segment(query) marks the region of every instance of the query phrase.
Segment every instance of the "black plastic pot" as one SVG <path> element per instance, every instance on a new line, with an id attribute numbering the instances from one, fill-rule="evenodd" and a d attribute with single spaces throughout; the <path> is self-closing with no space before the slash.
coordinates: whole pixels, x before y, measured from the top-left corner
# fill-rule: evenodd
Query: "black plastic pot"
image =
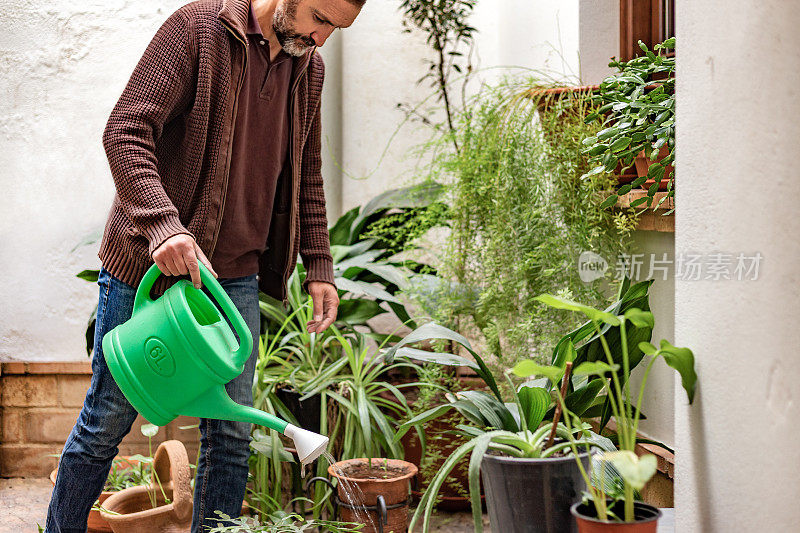
<path id="1" fill-rule="evenodd" d="M 278 388 L 276 394 L 278 398 L 296 418 L 301 428 L 317 433 L 320 432 L 321 399 L 319 395 L 315 395 L 301 401 L 301 394 L 293 389 L 285 388 Z"/>
<path id="2" fill-rule="evenodd" d="M 574 457 L 564 457 L 540 459 L 526 459 L 486 454 L 480 467 L 486 498 L 486 502 L 492 530 L 504 533 L 577 533 L 577 526 L 570 512 L 571 505 L 579 501 L 586 487 Z M 582 454 L 581 459 L 585 469 L 590 470 L 590 454 Z"/>

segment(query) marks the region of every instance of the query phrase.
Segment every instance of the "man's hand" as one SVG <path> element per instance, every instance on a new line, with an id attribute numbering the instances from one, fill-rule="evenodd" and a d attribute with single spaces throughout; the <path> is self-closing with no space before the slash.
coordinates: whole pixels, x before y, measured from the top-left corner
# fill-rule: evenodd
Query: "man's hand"
<path id="1" fill-rule="evenodd" d="M 336 287 L 330 283 L 319 281 L 311 281 L 308 285 L 308 290 L 313 302 L 313 319 L 307 323 L 307 331 L 310 333 L 320 333 L 329 327 L 336 320 L 339 299 Z"/>
<path id="2" fill-rule="evenodd" d="M 152 254 L 154 261 L 162 273 L 167 276 L 190 275 L 195 288 L 201 288 L 201 281 L 198 260 L 203 262 L 214 277 L 218 277 L 206 256 L 191 236 L 186 234 L 177 234 L 164 241 Z"/>

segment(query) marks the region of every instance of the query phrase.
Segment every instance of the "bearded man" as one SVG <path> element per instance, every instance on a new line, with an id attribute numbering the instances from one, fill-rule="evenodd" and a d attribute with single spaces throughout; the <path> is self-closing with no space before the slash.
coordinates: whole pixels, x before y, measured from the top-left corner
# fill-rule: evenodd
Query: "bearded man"
<path id="1" fill-rule="evenodd" d="M 334 30 L 352 25 L 365 0 L 198 0 L 180 8 L 166 20 L 144 52 L 105 127 L 103 141 L 116 189 L 99 252 L 102 263 L 91 381 L 82 410 L 64 446 L 49 507 L 46 529 L 48 533 L 86 531 L 88 513 L 102 489 L 121 441 L 130 430 L 137 414 L 111 377 L 100 344 L 104 334 L 131 317 L 136 288 L 153 261 L 164 275 L 154 289 L 159 294 L 178 276 L 187 276 L 200 289 L 199 262 L 206 266 L 225 289 L 251 329 L 255 346 L 242 374 L 225 386 L 230 396 L 239 404 L 252 405 L 252 384 L 260 330 L 259 289 L 280 300 L 286 299 L 286 284 L 300 254 L 307 274 L 303 287 L 313 299 L 313 319 L 306 325 L 309 332 L 321 332 L 335 320 L 338 305 L 328 233 L 321 170 L 321 133 L 320 100 L 325 66 L 315 48 L 324 44 Z M 250 423 L 200 419 L 200 455 L 194 491 L 193 533 L 207 529 L 218 510 L 231 516 L 239 516 L 248 473 Z"/>

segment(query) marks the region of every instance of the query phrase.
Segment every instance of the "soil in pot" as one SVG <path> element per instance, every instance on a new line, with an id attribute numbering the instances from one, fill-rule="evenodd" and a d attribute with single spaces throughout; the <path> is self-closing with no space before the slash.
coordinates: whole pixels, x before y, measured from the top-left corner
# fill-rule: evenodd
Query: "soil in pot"
<path id="1" fill-rule="evenodd" d="M 544 458 L 520 458 L 486 454 L 481 465 L 481 475 L 486 493 L 486 502 L 492 528 L 505 533 L 576 533 L 578 529 L 570 514 L 570 506 L 580 500 L 585 484 L 575 458 L 571 456 Z M 582 454 L 581 460 L 585 469 L 590 470 L 590 454 Z"/>
<path id="2" fill-rule="evenodd" d="M 579 502 L 573 505 L 570 510 L 577 523 L 579 533 L 656 533 L 658 521 L 662 513 L 659 509 L 643 502 L 634 502 L 634 516 L 636 521 L 628 523 L 612 522 L 605 522 L 598 519 L 594 506 L 591 502 L 584 504 Z M 624 502 L 618 501 L 610 509 L 618 516 L 624 516 Z"/>
<path id="3" fill-rule="evenodd" d="M 378 533 L 380 514 L 376 509 L 363 509 L 378 505 L 378 496 L 382 496 L 387 508 L 386 521 L 383 526 L 383 531 L 399 533 L 406 531 L 408 523 L 410 480 L 417 472 L 417 467 L 409 462 L 392 459 L 372 459 L 371 464 L 368 459 L 362 458 L 337 462 L 328 467 L 328 473 L 338 480 L 337 493 L 339 500 L 344 503 L 339 510 L 340 520 L 366 524 L 361 533 Z"/>

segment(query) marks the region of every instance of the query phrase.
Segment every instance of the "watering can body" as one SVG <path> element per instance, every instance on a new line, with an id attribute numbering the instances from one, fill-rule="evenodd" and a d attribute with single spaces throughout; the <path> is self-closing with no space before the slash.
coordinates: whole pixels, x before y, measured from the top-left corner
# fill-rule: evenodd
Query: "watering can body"
<path id="1" fill-rule="evenodd" d="M 201 263 L 201 281 L 219 304 L 220 310 L 203 291 L 196 289 L 188 280 L 179 280 L 156 300 L 151 299 L 149 293 L 160 272 L 155 264 L 148 270 L 137 290 L 131 319 L 108 332 L 102 340 L 103 351 L 108 367 L 124 395 L 137 411 L 153 424 L 165 425 L 180 415 L 252 422 L 284 432 L 287 422 L 262 411 L 232 402 L 223 385 L 240 375 L 252 350 L 253 340 L 250 330 L 227 294 L 206 268 Z M 225 313 L 239 337 L 239 343 L 219 310 Z"/>

